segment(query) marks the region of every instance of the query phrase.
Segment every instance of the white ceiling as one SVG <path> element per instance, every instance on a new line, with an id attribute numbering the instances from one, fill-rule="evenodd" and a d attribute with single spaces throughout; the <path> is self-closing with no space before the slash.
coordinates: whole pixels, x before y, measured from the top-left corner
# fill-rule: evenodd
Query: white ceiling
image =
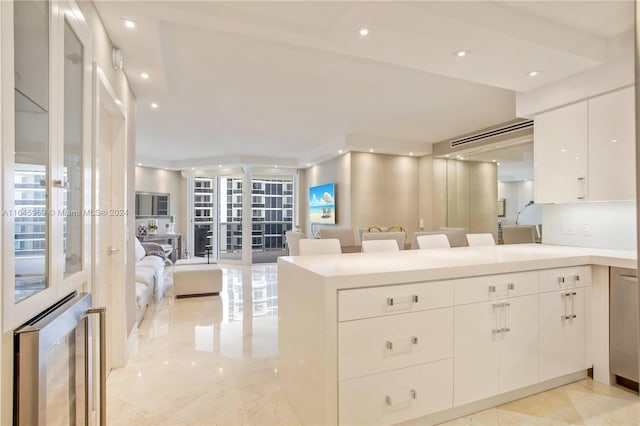
<path id="1" fill-rule="evenodd" d="M 96 1 L 96 5 L 113 42 L 125 52 L 125 70 L 138 99 L 137 124 L 137 159 L 149 165 L 178 168 L 244 163 L 300 167 L 337 154 L 338 149 L 367 149 L 368 142 L 378 152 L 428 154 L 432 143 L 512 120 L 515 116 L 514 91 L 529 91 L 607 62 L 621 39 L 633 37 L 633 2 L 598 1 L 538 2 L 248 2 Z M 139 27 L 130 31 L 123 26 L 123 17 L 136 21 Z M 452 54 L 461 48 L 472 52 L 462 59 Z M 367 38 L 357 34 L 360 27 L 371 29 Z M 542 71 L 535 79 L 526 74 L 531 70 Z M 138 76 L 143 70 L 152 76 L 147 81 Z M 149 108 L 151 102 L 158 102 L 159 109 Z"/>

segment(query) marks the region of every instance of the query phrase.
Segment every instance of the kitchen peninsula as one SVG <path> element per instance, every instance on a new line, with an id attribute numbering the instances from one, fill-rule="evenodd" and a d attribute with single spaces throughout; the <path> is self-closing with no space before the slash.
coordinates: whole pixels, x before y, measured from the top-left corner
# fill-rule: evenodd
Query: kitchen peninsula
<path id="1" fill-rule="evenodd" d="M 283 257 L 278 259 L 279 303 L 279 378 L 282 390 L 304 424 L 391 424 L 414 420 L 424 424 L 441 422 L 584 378 L 592 366 L 595 380 L 609 384 L 609 266 L 636 269 L 637 252 L 532 244 L 505 246 L 402 251 L 395 253 L 352 254 L 328 256 Z"/>

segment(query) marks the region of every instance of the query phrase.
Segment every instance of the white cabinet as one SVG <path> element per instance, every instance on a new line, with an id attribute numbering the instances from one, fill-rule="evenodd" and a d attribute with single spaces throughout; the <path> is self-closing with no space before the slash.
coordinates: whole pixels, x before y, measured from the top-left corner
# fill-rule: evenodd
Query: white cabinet
<path id="1" fill-rule="evenodd" d="M 534 295 L 513 297 L 492 301 L 460 306 L 455 307 L 454 350 L 454 407 L 534 384 L 538 381 L 538 341 L 537 336 L 538 296 Z"/>
<path id="2" fill-rule="evenodd" d="M 540 276 L 539 314 L 538 318 L 539 330 L 539 380 L 543 381 L 590 368 L 593 363 L 589 337 L 590 323 L 588 313 L 588 308 L 591 304 L 591 272 L 589 266 L 541 271 Z"/>
<path id="3" fill-rule="evenodd" d="M 585 199 L 587 195 L 587 181 L 588 107 L 587 102 L 583 101 L 536 115 L 534 121 L 534 196 L 536 203 L 564 203 L 575 202 Z"/>
<path id="4" fill-rule="evenodd" d="M 534 198 L 537 203 L 567 203 L 583 201 L 630 200 L 635 199 L 635 151 L 634 89 L 630 87 L 535 115 L 534 122 L 534 183 L 535 187 Z"/>
<path id="5" fill-rule="evenodd" d="M 630 87 L 615 92 L 589 99 L 589 119 L 588 123 L 589 133 L 589 189 L 588 194 L 589 200 L 595 201 L 610 200 L 635 200 L 635 127 L 634 88 Z"/>

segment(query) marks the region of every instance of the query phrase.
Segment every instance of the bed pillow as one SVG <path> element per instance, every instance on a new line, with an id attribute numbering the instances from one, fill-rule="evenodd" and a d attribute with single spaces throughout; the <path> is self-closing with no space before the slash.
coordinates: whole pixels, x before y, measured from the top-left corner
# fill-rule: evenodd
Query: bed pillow
<path id="1" fill-rule="evenodd" d="M 145 249 L 137 238 L 135 238 L 135 256 L 137 261 L 139 261 L 143 258 L 145 257 L 146 253 Z"/>

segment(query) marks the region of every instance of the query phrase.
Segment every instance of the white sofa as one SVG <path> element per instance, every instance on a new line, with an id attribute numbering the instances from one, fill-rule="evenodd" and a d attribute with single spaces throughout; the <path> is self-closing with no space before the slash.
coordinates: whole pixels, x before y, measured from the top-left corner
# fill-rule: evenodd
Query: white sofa
<path id="1" fill-rule="evenodd" d="M 136 306 L 136 319 L 138 323 L 142 320 L 147 306 L 150 302 L 153 295 L 156 294 L 156 300 L 160 300 L 164 291 L 164 280 L 165 260 L 159 256 L 153 255 L 148 255 L 144 247 L 136 237 L 135 242 L 135 252 L 136 258 L 135 273 L 136 277 L 135 282 Z"/>

